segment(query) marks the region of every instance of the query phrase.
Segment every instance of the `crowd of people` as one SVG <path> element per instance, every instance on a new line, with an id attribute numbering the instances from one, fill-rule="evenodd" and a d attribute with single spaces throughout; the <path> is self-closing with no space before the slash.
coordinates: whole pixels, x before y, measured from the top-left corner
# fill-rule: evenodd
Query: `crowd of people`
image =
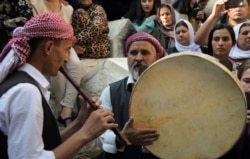
<path id="1" fill-rule="evenodd" d="M 207 3 L 211 0 L 92 0 L 17 0 L 12 1 L 2 0 L 0 4 L 0 115 L 0 159 L 59 158 L 73 158 L 83 146 L 92 141 L 103 150 L 102 159 L 126 159 L 130 158 L 143 159 L 158 159 L 144 147 L 151 145 L 158 140 L 161 134 L 156 130 L 151 128 L 137 129 L 133 127 L 134 118 L 129 115 L 129 102 L 132 90 L 141 73 L 140 67 L 147 67 L 163 57 L 188 51 L 200 54 L 206 54 L 213 57 L 226 66 L 240 80 L 249 106 L 250 82 L 250 0 L 243 0 L 231 9 L 227 4 L 228 0 L 215 0 L 210 14 L 205 11 Z M 108 34 L 113 31 L 108 28 L 108 21 L 129 19 L 136 31 L 127 38 L 124 44 L 125 48 L 125 56 L 128 61 L 129 75 L 125 78 L 110 84 L 103 90 L 100 99 L 92 97 L 92 102 L 97 106 L 97 110 L 93 111 L 92 107 L 79 95 L 74 87 L 59 70 L 63 67 L 78 85 L 80 82 L 80 60 L 88 58 L 94 59 L 111 57 L 111 44 Z M 248 107 L 245 127 L 237 143 L 220 159 L 250 159 L 250 107 Z M 61 109 L 58 117 L 52 112 L 48 102 L 52 95 L 56 98 L 56 105 Z M 117 128 L 121 130 L 121 135 L 127 140 L 126 144 L 111 130 Z M 79 98 L 81 106 L 77 113 L 73 111 L 73 107 Z M 58 122 L 64 125 L 64 129 L 59 131 Z"/>

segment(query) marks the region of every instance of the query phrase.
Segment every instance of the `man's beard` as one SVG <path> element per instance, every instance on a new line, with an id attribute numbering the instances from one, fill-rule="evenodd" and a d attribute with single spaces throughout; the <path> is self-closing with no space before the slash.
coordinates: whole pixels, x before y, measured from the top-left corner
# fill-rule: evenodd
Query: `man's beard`
<path id="1" fill-rule="evenodd" d="M 142 72 L 144 72 L 144 71 L 147 67 L 147 65 L 141 62 L 138 62 L 134 64 L 130 67 L 130 71 L 134 80 L 137 81 Z"/>

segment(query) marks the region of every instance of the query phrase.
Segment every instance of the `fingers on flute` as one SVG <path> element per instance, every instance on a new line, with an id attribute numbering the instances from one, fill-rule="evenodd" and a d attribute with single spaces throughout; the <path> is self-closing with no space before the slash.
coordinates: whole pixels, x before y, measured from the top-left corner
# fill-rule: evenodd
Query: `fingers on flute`
<path id="1" fill-rule="evenodd" d="M 92 97 L 91 99 L 93 103 L 97 106 L 99 107 L 97 108 L 101 108 L 101 104 L 102 104 L 101 100 L 98 100 L 100 99 L 96 97 Z"/>
<path id="2" fill-rule="evenodd" d="M 103 123 L 103 126 L 107 128 L 107 129 L 119 127 L 117 126 L 119 125 L 114 123 L 115 121 L 113 113 L 106 111 L 103 109 L 99 109 L 91 113 L 96 113 L 99 119 L 97 120 L 101 120 L 98 122 Z"/>
<path id="3" fill-rule="evenodd" d="M 91 112 L 90 116 L 84 124 L 81 130 L 86 133 L 91 135 L 92 138 L 95 138 L 102 134 L 102 133 L 108 129 L 118 128 L 118 124 L 112 122 L 114 121 L 113 114 L 109 112 L 107 112 L 102 109 L 98 109 L 96 110 Z"/>

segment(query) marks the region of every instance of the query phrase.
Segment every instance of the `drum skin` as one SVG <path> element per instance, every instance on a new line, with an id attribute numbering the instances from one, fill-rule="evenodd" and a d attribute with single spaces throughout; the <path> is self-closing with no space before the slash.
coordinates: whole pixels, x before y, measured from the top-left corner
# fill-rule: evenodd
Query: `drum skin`
<path id="1" fill-rule="evenodd" d="M 167 56 L 155 62 L 143 72 L 137 81 L 131 94 L 130 107 L 130 114 L 134 119 L 134 128 L 154 128 L 159 132 L 160 136 L 158 140 L 152 145 L 146 147 L 150 152 L 162 159 L 214 159 L 221 156 L 230 150 L 239 138 L 245 126 L 247 105 L 245 95 L 237 77 L 215 59 L 207 55 L 193 52 L 185 52 Z"/>

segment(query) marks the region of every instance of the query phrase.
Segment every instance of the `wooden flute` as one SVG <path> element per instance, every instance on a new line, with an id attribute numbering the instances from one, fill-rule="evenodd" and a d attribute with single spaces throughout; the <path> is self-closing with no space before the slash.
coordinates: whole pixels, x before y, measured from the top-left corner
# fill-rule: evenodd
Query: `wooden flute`
<path id="1" fill-rule="evenodd" d="M 82 97 L 89 103 L 93 110 L 97 110 L 99 107 L 92 102 L 90 97 L 88 97 L 88 95 L 81 89 L 80 85 L 77 84 L 69 75 L 66 71 L 65 68 L 61 67 L 59 70 L 66 78 L 75 88 Z M 122 135 L 118 129 L 114 128 L 115 129 L 111 129 L 120 140 L 126 145 L 128 144 L 126 143 L 128 143 L 126 138 Z"/>

